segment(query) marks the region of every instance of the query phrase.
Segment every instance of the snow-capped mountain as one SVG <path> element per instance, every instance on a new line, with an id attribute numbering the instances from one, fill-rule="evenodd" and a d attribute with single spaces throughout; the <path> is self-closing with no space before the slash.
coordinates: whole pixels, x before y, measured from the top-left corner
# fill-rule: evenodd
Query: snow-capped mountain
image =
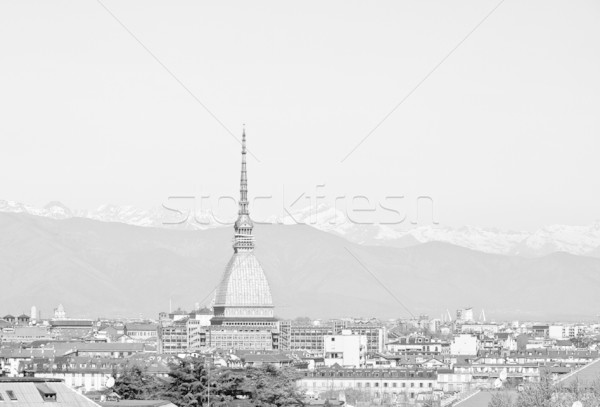
<path id="1" fill-rule="evenodd" d="M 438 225 L 407 227 L 402 225 L 360 224 L 350 221 L 344 212 L 323 204 L 318 207 L 308 208 L 288 216 L 274 219 L 277 223 L 288 224 L 303 223 L 321 230 L 341 235 L 353 242 L 362 244 L 407 247 L 415 244 L 435 241 L 444 242 L 471 249 L 488 253 L 511 255 L 536 256 L 544 255 L 554 252 L 565 252 L 577 255 L 600 256 L 600 220 L 588 226 L 550 225 L 534 232 L 522 231 L 509 231 L 492 228 L 485 228 L 469 226 L 454 228 Z"/>
<path id="2" fill-rule="evenodd" d="M 71 210 L 60 202 L 56 201 L 51 202 L 42 208 L 36 208 L 32 206 L 12 201 L 0 200 L 0 212 L 17 213 L 23 213 L 56 219 L 65 219 L 75 217 L 87 218 L 107 222 L 115 222 L 146 227 L 160 227 L 184 229 L 205 229 L 220 226 L 208 213 L 192 213 L 179 212 L 161 207 L 145 210 L 130 206 L 103 205 L 94 210 Z"/>
<path id="3" fill-rule="evenodd" d="M 534 232 L 522 231 L 509 231 L 469 226 L 454 228 L 438 225 L 407 227 L 395 225 L 355 223 L 341 210 L 322 204 L 318 206 L 311 206 L 284 216 L 267 218 L 266 222 L 286 225 L 305 224 L 320 230 L 338 235 L 358 244 L 402 247 L 406 247 L 421 243 L 436 241 L 448 243 L 478 251 L 497 254 L 529 256 L 540 256 L 555 252 L 565 252 L 573 254 L 600 257 L 600 221 L 587 226 L 550 225 Z M 229 226 L 217 221 L 209 212 L 184 213 L 161 207 L 148 210 L 144 210 L 129 206 L 104 205 L 94 210 L 72 210 L 59 202 L 51 202 L 42 209 L 12 201 L 0 200 L 0 212 L 23 213 L 57 219 L 65 219 L 73 217 L 82 217 L 107 222 L 119 222 L 137 226 L 199 230 Z"/>

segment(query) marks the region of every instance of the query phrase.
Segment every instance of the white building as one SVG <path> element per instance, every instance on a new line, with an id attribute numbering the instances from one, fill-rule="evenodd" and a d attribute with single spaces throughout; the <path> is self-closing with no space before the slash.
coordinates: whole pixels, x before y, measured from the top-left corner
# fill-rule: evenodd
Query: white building
<path id="1" fill-rule="evenodd" d="M 325 366 L 331 366 L 337 364 L 343 367 L 359 367 L 364 366 L 366 360 L 367 340 L 366 335 L 354 335 L 349 331 L 343 330 L 341 335 L 324 335 Z"/>
<path id="2" fill-rule="evenodd" d="M 302 372 L 298 385 L 301 389 L 313 394 L 318 394 L 332 390 L 337 391 L 351 390 L 392 403 L 403 405 L 412 404 L 416 401 L 435 396 L 435 391 L 440 389 L 437 383 L 437 375 L 435 371 L 431 371 L 412 369 L 318 369 L 318 370 Z"/>
<path id="3" fill-rule="evenodd" d="M 548 333 L 550 339 L 567 339 L 574 338 L 578 336 L 583 333 L 584 326 L 574 325 L 550 325 Z"/>
<path id="4" fill-rule="evenodd" d="M 473 310 L 470 306 L 469 308 L 459 309 L 456 314 L 457 316 L 457 321 L 467 322 L 474 321 Z"/>
<path id="5" fill-rule="evenodd" d="M 428 327 L 430 332 L 435 333 L 437 333 L 440 329 L 442 321 L 439 319 L 433 319 L 429 321 L 429 325 Z"/>
<path id="6" fill-rule="evenodd" d="M 477 338 L 474 336 L 466 334 L 462 334 L 454 337 L 450 345 L 451 355 L 477 355 Z"/>

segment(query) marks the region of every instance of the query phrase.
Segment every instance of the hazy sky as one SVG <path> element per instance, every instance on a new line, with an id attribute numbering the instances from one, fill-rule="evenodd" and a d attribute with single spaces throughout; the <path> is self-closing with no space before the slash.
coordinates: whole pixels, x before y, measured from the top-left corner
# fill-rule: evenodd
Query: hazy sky
<path id="1" fill-rule="evenodd" d="M 387 195 L 404 195 L 409 215 L 415 215 L 410 203 L 422 194 L 434 198 L 437 221 L 453 226 L 474 225 L 516 229 L 532 229 L 552 223 L 586 224 L 600 218 L 600 1 L 504 1 L 345 162 L 340 162 L 499 2 L 495 1 L 379 1 L 227 2 L 102 0 L 118 19 L 238 138 L 245 122 L 250 149 L 257 158 L 249 157 L 250 196 L 273 195 L 274 204 L 268 210 L 256 204 L 258 210 L 280 214 L 282 197 L 291 202 L 301 194 L 314 197 L 316 184 L 331 205 L 336 196 L 366 195 L 373 203 Z M 41 206 L 54 199 L 74 208 L 93 208 L 104 203 L 156 207 L 174 195 L 237 195 L 240 145 L 97 1 L 0 1 L 0 168 L 2 179 L 0 198 Z"/>

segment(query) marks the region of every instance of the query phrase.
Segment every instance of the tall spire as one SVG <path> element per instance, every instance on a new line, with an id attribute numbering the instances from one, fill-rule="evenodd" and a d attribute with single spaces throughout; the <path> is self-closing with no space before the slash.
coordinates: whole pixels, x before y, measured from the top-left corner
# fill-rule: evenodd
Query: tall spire
<path id="1" fill-rule="evenodd" d="M 241 167 L 240 190 L 240 195 L 238 217 L 234 226 L 235 234 L 233 247 L 235 253 L 248 251 L 252 251 L 254 247 L 254 238 L 252 234 L 253 223 L 249 215 L 249 210 L 246 161 L 246 142 L 245 125 L 244 127 L 242 137 L 242 160 Z"/>

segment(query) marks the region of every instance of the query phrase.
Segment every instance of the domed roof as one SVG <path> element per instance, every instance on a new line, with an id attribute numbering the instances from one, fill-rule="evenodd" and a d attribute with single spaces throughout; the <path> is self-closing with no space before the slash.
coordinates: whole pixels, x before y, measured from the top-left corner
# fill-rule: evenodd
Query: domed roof
<path id="1" fill-rule="evenodd" d="M 223 306 L 227 307 L 236 306 L 249 306 L 272 307 L 273 303 L 270 288 L 267 279 L 261 266 L 252 252 L 240 252 L 233 255 L 227 266 L 221 282 L 216 291 L 214 306 Z"/>

